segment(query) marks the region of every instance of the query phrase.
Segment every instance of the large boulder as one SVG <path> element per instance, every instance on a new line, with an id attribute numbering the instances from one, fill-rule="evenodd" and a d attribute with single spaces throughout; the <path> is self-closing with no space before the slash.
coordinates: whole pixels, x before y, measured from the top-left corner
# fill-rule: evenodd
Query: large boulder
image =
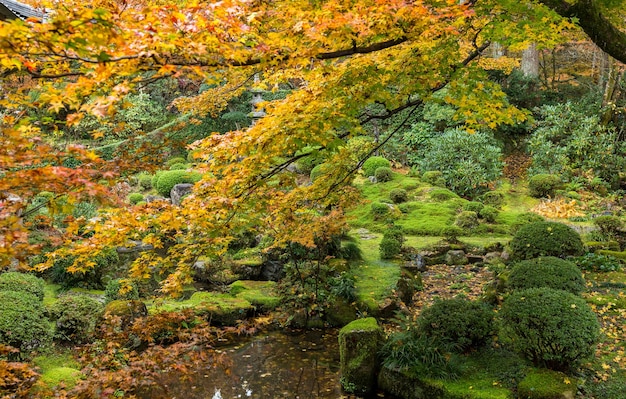
<path id="1" fill-rule="evenodd" d="M 170 192 L 171 201 L 173 205 L 180 206 L 184 197 L 191 193 L 192 189 L 194 185 L 187 183 L 182 183 L 174 185 L 174 186 Z"/>
<path id="2" fill-rule="evenodd" d="M 376 386 L 376 377 L 378 368 L 377 355 L 383 343 L 383 330 L 378 324 L 375 318 L 370 318 L 372 317 L 353 321 L 341 329 L 339 335 L 341 376 L 341 383 L 344 390 L 350 393 L 354 393 L 359 395 L 371 393 Z"/>

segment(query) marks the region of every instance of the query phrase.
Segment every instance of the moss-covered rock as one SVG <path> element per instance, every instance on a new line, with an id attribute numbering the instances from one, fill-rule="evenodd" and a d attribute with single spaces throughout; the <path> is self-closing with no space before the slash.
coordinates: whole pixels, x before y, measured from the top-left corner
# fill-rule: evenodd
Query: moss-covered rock
<path id="1" fill-rule="evenodd" d="M 236 297 L 246 300 L 258 310 L 263 311 L 269 311 L 274 309 L 280 304 L 280 299 L 275 290 L 276 288 L 276 282 L 272 281 L 261 281 L 239 280 L 230 285 L 230 293 Z"/>
<path id="2" fill-rule="evenodd" d="M 530 370 L 518 386 L 518 392 L 519 398 L 530 399 L 574 399 L 577 385 L 576 381 L 572 381 L 564 374 L 560 372 L 544 369 Z"/>
<path id="3" fill-rule="evenodd" d="M 329 324 L 333 326 L 340 327 L 344 326 L 353 321 L 357 318 L 357 312 L 355 306 L 354 306 L 346 300 L 342 298 L 338 298 L 332 302 L 325 316 L 326 320 Z"/>
<path id="4" fill-rule="evenodd" d="M 378 324 L 375 318 L 370 318 L 372 317 L 353 321 L 341 329 L 339 335 L 341 374 L 341 383 L 344 390 L 350 393 L 361 394 L 366 394 L 371 392 L 376 386 L 376 376 L 378 367 L 377 356 L 383 342 L 383 330 Z"/>

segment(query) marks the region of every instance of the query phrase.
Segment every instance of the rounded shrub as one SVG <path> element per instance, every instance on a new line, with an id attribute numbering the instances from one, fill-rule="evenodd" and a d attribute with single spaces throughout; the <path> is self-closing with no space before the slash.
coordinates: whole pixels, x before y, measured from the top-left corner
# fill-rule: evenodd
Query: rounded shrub
<path id="1" fill-rule="evenodd" d="M 15 272 L 6 272 L 1 274 L 0 275 L 0 291 L 12 291 L 29 293 L 42 301 L 44 296 L 44 282 L 42 279 L 30 274 Z"/>
<path id="2" fill-rule="evenodd" d="M 420 332 L 441 342 L 454 345 L 462 352 L 485 345 L 491 338 L 493 334 L 493 321 L 494 313 L 486 304 L 461 298 L 453 298 L 455 299 L 438 300 L 431 306 L 423 310 L 417 321 Z"/>
<path id="3" fill-rule="evenodd" d="M 604 216 L 600 216 L 593 219 L 593 223 L 599 228 L 603 236 L 607 238 L 611 238 L 616 236 L 623 227 L 623 222 L 619 217 L 610 215 L 606 215 Z"/>
<path id="4" fill-rule="evenodd" d="M 380 218 L 388 214 L 390 210 L 388 205 L 378 202 L 372 202 L 370 206 L 371 212 L 374 216 L 375 220 L 376 219 Z"/>
<path id="5" fill-rule="evenodd" d="M 107 285 L 105 289 L 105 300 L 107 303 L 116 300 L 133 300 L 139 298 L 139 292 L 135 283 L 131 283 L 129 290 L 124 293 L 120 293 L 120 289 L 122 288 L 122 284 L 120 279 L 115 279 L 110 281 Z"/>
<path id="6" fill-rule="evenodd" d="M 169 166 L 169 170 L 185 170 L 189 168 L 190 166 L 190 164 L 186 163 L 176 163 Z"/>
<path id="7" fill-rule="evenodd" d="M 187 163 L 187 159 L 182 157 L 174 157 L 169 159 L 168 159 L 165 164 L 167 167 L 171 167 L 172 165 L 179 164 L 183 164 Z"/>
<path id="8" fill-rule="evenodd" d="M 583 299 L 565 291 L 545 288 L 531 288 L 531 289 L 515 292 L 505 300 L 499 313 L 501 324 L 500 334 L 503 342 L 507 342 L 518 352 L 537 365 L 559 370 L 566 370 L 594 354 L 594 347 L 599 338 L 600 326 L 595 314 Z"/>
<path id="9" fill-rule="evenodd" d="M 484 206 L 482 210 L 479 213 L 479 217 L 483 219 L 487 222 L 490 223 L 494 223 L 499 213 L 499 212 L 495 207 L 491 206 Z"/>
<path id="10" fill-rule="evenodd" d="M 533 288 L 547 287 L 566 291 L 576 295 L 580 294 L 585 289 L 585 282 L 583 278 L 581 270 L 573 262 L 550 256 L 521 261 L 514 266 L 508 278 L 508 287 L 514 290 L 522 290 Z"/>
<path id="11" fill-rule="evenodd" d="M 391 168 L 387 167 L 380 167 L 375 170 L 375 171 L 374 175 L 376 179 L 377 182 L 387 182 L 393 180 L 393 173 Z"/>
<path id="12" fill-rule="evenodd" d="M 530 177 L 529 182 L 529 189 L 530 195 L 537 198 L 546 197 L 554 197 L 556 190 L 561 188 L 562 184 L 560 177 L 556 175 L 550 174 L 540 174 Z"/>
<path id="13" fill-rule="evenodd" d="M 476 201 L 469 201 L 463 205 L 463 210 L 465 211 L 469 211 L 477 213 L 477 214 L 481 212 L 485 205 L 481 203 Z"/>
<path id="14" fill-rule="evenodd" d="M 144 190 L 148 190 L 152 188 L 152 180 L 153 176 L 147 173 L 143 172 L 137 175 L 137 181 L 140 187 L 141 186 Z"/>
<path id="15" fill-rule="evenodd" d="M 462 228 L 469 229 L 473 228 L 478 226 L 478 216 L 476 212 L 470 211 L 463 211 L 457 215 L 455 221 L 455 225 L 456 225 Z"/>
<path id="16" fill-rule="evenodd" d="M 430 191 L 430 198 L 436 201 L 446 201 L 458 197 L 455 193 L 447 189 L 443 188 L 435 188 Z"/>
<path id="17" fill-rule="evenodd" d="M 483 204 L 492 206 L 497 208 L 503 205 L 504 201 L 504 196 L 502 193 L 493 191 L 489 191 L 485 193 L 484 193 L 481 198 Z"/>
<path id="18" fill-rule="evenodd" d="M 129 193 L 128 199 L 130 204 L 135 205 L 140 202 L 144 200 L 144 198 L 143 194 L 139 193 L 131 193 L 130 195 Z"/>
<path id="19" fill-rule="evenodd" d="M 406 190 L 405 189 L 397 188 L 399 189 L 394 189 L 390 191 L 389 196 L 389 197 L 393 203 L 397 204 L 402 203 L 407 201 L 408 199 L 408 194 Z"/>
<path id="20" fill-rule="evenodd" d="M 381 259 L 391 259 L 400 254 L 401 250 L 402 244 L 401 242 L 391 237 L 383 237 L 379 245 L 379 251 Z"/>
<path id="21" fill-rule="evenodd" d="M 560 223 L 552 222 L 538 222 L 524 225 L 513 237 L 510 243 L 511 255 L 513 259 L 530 259 L 542 256 L 553 256 L 557 257 L 578 256 L 582 255 L 584 251 L 583 244 L 579 234 L 570 227 Z"/>
<path id="22" fill-rule="evenodd" d="M 390 168 L 392 163 L 383 157 L 377 156 L 372 156 L 365 161 L 362 166 L 363 171 L 366 176 L 374 176 L 376 169 L 382 167 L 386 167 Z"/>
<path id="23" fill-rule="evenodd" d="M 533 223 L 546 221 L 543 217 L 535 213 L 531 212 L 524 213 L 518 214 L 510 225 L 511 233 L 515 234 L 520 228 L 524 226 Z"/>
<path id="24" fill-rule="evenodd" d="M 51 341 L 52 335 L 52 330 L 50 324 L 44 316 L 44 310 L 43 303 L 35 296 L 27 292 L 11 291 L 0 291 L 0 302 L 2 305 L 0 308 L 0 343 L 18 348 L 23 352 L 28 352 L 34 349 L 45 346 Z"/>
<path id="25" fill-rule="evenodd" d="M 174 170 L 168 171 L 161 172 L 156 182 L 155 188 L 159 194 L 165 197 L 169 197 L 171 191 L 173 187 L 177 184 L 189 183 L 193 184 L 201 180 L 201 175 L 196 172 L 190 172 L 182 170 Z"/>
<path id="26" fill-rule="evenodd" d="M 460 227 L 452 225 L 453 226 L 446 226 L 442 228 L 440 233 L 446 241 L 451 242 L 457 242 L 459 237 L 463 234 L 463 231 Z"/>
<path id="27" fill-rule="evenodd" d="M 421 180 L 425 182 L 434 186 L 445 186 L 445 181 L 443 178 L 443 173 L 440 171 L 427 171 L 423 173 Z"/>
<path id="28" fill-rule="evenodd" d="M 353 261 L 362 259 L 362 252 L 360 248 L 357 243 L 353 242 L 345 242 L 341 247 L 341 258 L 348 260 L 352 260 Z"/>
<path id="29" fill-rule="evenodd" d="M 55 329 L 54 338 L 62 341 L 81 344 L 92 342 L 101 317 L 104 310 L 104 305 L 97 300 L 89 296 L 83 295 L 63 295 L 49 309 L 49 316 L 55 324 Z"/>

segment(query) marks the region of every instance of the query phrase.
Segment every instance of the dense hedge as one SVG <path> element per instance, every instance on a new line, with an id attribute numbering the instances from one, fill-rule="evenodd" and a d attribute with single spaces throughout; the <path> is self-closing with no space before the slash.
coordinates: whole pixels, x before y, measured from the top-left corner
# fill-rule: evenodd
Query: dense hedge
<path id="1" fill-rule="evenodd" d="M 510 243 L 510 247 L 513 259 L 530 259 L 542 256 L 554 256 L 558 257 L 579 256 L 583 254 L 584 250 L 583 244 L 579 234 L 571 228 L 563 224 L 554 222 L 538 222 L 528 224 L 520 228 L 513 238 Z"/>
<path id="2" fill-rule="evenodd" d="M 470 349 L 482 346 L 490 340 L 493 334 L 493 312 L 485 303 L 471 301 L 461 298 L 453 298 L 455 299 L 438 300 L 431 306 L 423 310 L 417 321 L 419 331 L 425 335 L 438 341 L 456 346 L 460 351 L 464 352 Z"/>
<path id="3" fill-rule="evenodd" d="M 595 345 L 599 339 L 600 327 L 595 314 L 583 299 L 565 291 L 546 288 L 533 288 L 512 293 L 504 302 L 499 313 L 501 329 L 501 341 L 506 343 L 537 365 L 559 370 L 566 370 L 576 366 L 579 362 L 593 355 Z"/>
<path id="4" fill-rule="evenodd" d="M 0 275 L 0 291 L 6 291 L 25 292 L 31 294 L 40 300 L 43 300 L 44 294 L 44 282 L 42 279 L 30 274 L 15 272 L 6 272 L 1 274 Z"/>
<path id="5" fill-rule="evenodd" d="M 391 167 L 391 163 L 383 157 L 378 156 L 374 156 L 369 158 L 363 163 L 362 168 L 365 176 L 374 176 L 376 169 L 383 167 Z"/>
<path id="6" fill-rule="evenodd" d="M 514 266 L 509 276 L 508 281 L 509 288 L 516 290 L 545 287 L 567 291 L 576 295 L 580 294 L 585 288 L 585 284 L 581 270 L 574 263 L 555 257 L 542 257 L 533 259 L 522 261 Z"/>
<path id="7" fill-rule="evenodd" d="M 44 310 L 43 303 L 34 295 L 27 292 L 9 291 L 0 291 L 0 304 L 2 304 L 0 312 L 0 344 L 9 345 L 19 349 L 25 353 L 38 348 L 45 346 L 51 342 L 52 334 L 52 330 L 50 324 L 44 316 Z"/>
<path id="8" fill-rule="evenodd" d="M 93 341 L 101 317 L 104 310 L 104 305 L 94 298 L 84 295 L 63 295 L 49 309 L 50 318 L 55 322 L 55 331 L 54 335 L 56 339 L 74 344 L 81 344 Z"/>

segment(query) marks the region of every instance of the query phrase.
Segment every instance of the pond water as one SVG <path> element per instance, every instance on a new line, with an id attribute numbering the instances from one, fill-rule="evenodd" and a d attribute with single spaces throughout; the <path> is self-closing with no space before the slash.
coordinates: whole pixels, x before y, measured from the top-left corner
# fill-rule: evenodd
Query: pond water
<path id="1" fill-rule="evenodd" d="M 169 392 L 170 397 L 190 399 L 234 399 L 238 398 L 267 399 L 345 399 L 358 397 L 342 393 L 339 381 L 339 353 L 337 331 L 320 331 L 292 332 L 273 332 L 256 336 L 233 347 L 223 347 L 219 350 L 231 364 L 226 374 L 223 369 L 208 370 L 184 384 L 176 387 Z M 391 398 L 378 392 L 374 397 L 381 398 Z"/>

